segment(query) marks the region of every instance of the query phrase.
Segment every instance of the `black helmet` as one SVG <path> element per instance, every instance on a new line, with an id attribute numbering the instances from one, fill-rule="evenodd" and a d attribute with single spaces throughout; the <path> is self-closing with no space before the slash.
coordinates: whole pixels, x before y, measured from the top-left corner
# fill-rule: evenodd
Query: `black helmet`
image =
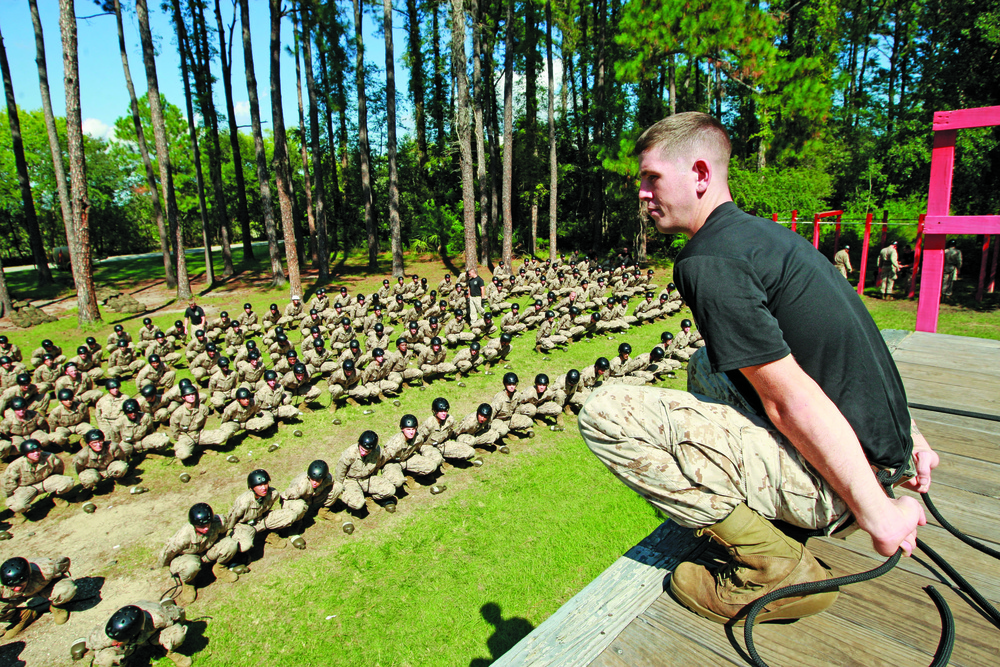
<path id="1" fill-rule="evenodd" d="M 31 376 L 26 373 L 21 373 L 17 375 L 16 380 L 17 385 L 22 386 L 26 386 L 31 384 Z"/>
<path id="2" fill-rule="evenodd" d="M 484 321 L 488 322 L 492 322 L 493 317 L 491 312 L 484 312 L 483 317 Z"/>
<path id="3" fill-rule="evenodd" d="M 202 527 L 210 525 L 213 519 L 214 514 L 210 505 L 206 503 L 202 502 L 194 505 L 189 509 L 188 517 L 190 525 L 197 527 Z"/>
<path id="4" fill-rule="evenodd" d="M 129 414 L 134 413 L 138 413 L 140 410 L 138 402 L 134 399 L 130 398 L 123 403 L 123 412 Z"/>
<path id="5" fill-rule="evenodd" d="M 85 356 L 89 354 L 89 349 L 84 345 L 78 347 L 76 351 L 78 355 Z"/>
<path id="6" fill-rule="evenodd" d="M 350 320 L 348 317 L 344 317 L 340 319 L 340 324 L 345 326 L 350 325 Z"/>
<path id="7" fill-rule="evenodd" d="M 671 282 L 667 284 L 667 289 L 670 290 L 676 289 L 675 283 Z"/>
<path id="8" fill-rule="evenodd" d="M 318 315 L 318 310 L 314 308 L 311 308 L 309 312 L 310 315 Z"/>
<path id="9" fill-rule="evenodd" d="M 618 351 L 619 355 L 630 355 L 632 352 L 632 348 L 630 344 L 626 342 L 619 344 Z"/>
<path id="10" fill-rule="evenodd" d="M 269 310 L 278 310 L 278 307 L 276 303 L 273 303 L 269 304 Z"/>
<path id="11" fill-rule="evenodd" d="M 374 328 L 375 332 L 380 334 L 383 333 L 384 329 L 384 325 L 380 322 L 379 322 L 375 324 Z"/>
<path id="12" fill-rule="evenodd" d="M 137 636 L 142 630 L 144 623 L 144 613 L 140 608 L 134 605 L 128 605 L 115 612 L 111 617 L 105 627 L 105 633 L 110 639 L 120 642 L 126 642 Z"/>
<path id="13" fill-rule="evenodd" d="M 30 438 L 22 441 L 20 445 L 19 444 L 19 449 L 22 455 L 26 455 L 31 452 L 37 451 L 41 449 L 40 443 L 36 439 Z"/>
<path id="14" fill-rule="evenodd" d="M 511 307 L 513 311 L 516 311 L 520 309 L 520 307 L 519 303 L 515 303 L 517 302 L 513 303 Z"/>
<path id="15" fill-rule="evenodd" d="M 685 319 L 681 320 L 680 325 L 683 328 L 688 327 L 688 328 L 692 327 L 692 321 L 689 319 Z"/>
<path id="16" fill-rule="evenodd" d="M 355 372 L 355 362 L 351 359 L 347 359 L 342 363 L 342 368 L 345 373 L 346 374 Z"/>
<path id="17" fill-rule="evenodd" d="M 519 381 L 518 376 L 513 372 L 507 372 L 503 377 L 502 381 L 504 385 L 517 385 Z"/>
<path id="18" fill-rule="evenodd" d="M 537 307 L 541 307 L 544 305 L 542 301 L 538 299 L 536 299 L 533 305 Z"/>
<path id="19" fill-rule="evenodd" d="M 432 405 L 432 413 L 442 412 L 442 411 L 446 412 L 450 410 L 450 405 L 446 398 L 438 397 L 433 400 Z"/>
<path id="20" fill-rule="evenodd" d="M 480 343 L 476 341 L 475 341 L 470 344 L 470 350 L 477 353 L 480 351 L 481 347 Z"/>
<path id="21" fill-rule="evenodd" d="M 661 342 L 666 343 L 673 340 L 674 338 L 673 334 L 669 331 L 665 331 L 661 333 L 660 339 L 661 337 Z"/>
<path id="22" fill-rule="evenodd" d="M 27 560 L 22 557 L 13 557 L 4 562 L 0 569 L 0 583 L 7 587 L 19 586 L 27 581 L 30 575 L 30 566 Z"/>
<path id="23" fill-rule="evenodd" d="M 310 334 L 322 333 L 321 332 L 321 330 L 319 326 L 313 326 L 308 329 L 308 330 Z"/>
<path id="24" fill-rule="evenodd" d="M 377 347 L 372 350 L 372 356 L 375 357 L 383 357 L 385 356 L 385 352 L 382 348 L 378 347 Z"/>
<path id="25" fill-rule="evenodd" d="M 294 374 L 299 375 L 306 375 L 307 371 L 306 365 L 300 362 L 294 365 L 292 369 Z"/>
<path id="26" fill-rule="evenodd" d="M 493 411 L 492 406 L 488 403 L 481 403 L 478 407 L 476 411 L 478 415 L 481 415 L 489 419 L 492 417 Z"/>
<path id="27" fill-rule="evenodd" d="M 17 396 L 12 399 L 10 403 L 10 407 L 14 410 L 21 410 L 27 408 L 27 403 L 23 397 Z"/>
<path id="28" fill-rule="evenodd" d="M 63 388 L 58 391 L 57 398 L 59 401 L 72 400 L 74 397 L 73 391 L 67 388 Z"/>
<path id="29" fill-rule="evenodd" d="M 414 330 L 418 329 L 418 324 L 415 320 L 411 320 L 408 324 L 408 329 L 410 330 Z"/>
<path id="30" fill-rule="evenodd" d="M 601 319 L 601 314 L 598 312 L 593 312 L 591 316 L 591 320 L 595 322 L 600 321 Z"/>
<path id="31" fill-rule="evenodd" d="M 285 355 L 287 359 L 290 359 L 297 358 L 297 353 L 296 351 L 293 347 L 292 349 L 288 350 Z"/>
<path id="32" fill-rule="evenodd" d="M 355 350 L 359 350 L 360 348 L 360 342 L 356 339 L 351 339 L 349 342 L 348 347 L 351 349 Z"/>
<path id="33" fill-rule="evenodd" d="M 89 336 L 91 337 L 87 337 L 85 342 L 88 346 L 95 345 L 97 342 L 95 337 Z"/>
<path id="34" fill-rule="evenodd" d="M 196 387 L 192 384 L 181 385 L 180 394 L 182 397 L 198 393 Z"/>
<path id="35" fill-rule="evenodd" d="M 121 384 L 120 380 L 116 378 L 109 378 L 106 383 L 106 389 L 120 388 Z"/>
<path id="36" fill-rule="evenodd" d="M 264 469 L 257 469 L 248 474 L 247 480 L 248 488 L 251 489 L 262 484 L 269 484 L 270 480 L 269 474 Z"/>
<path id="37" fill-rule="evenodd" d="M 549 377 L 544 373 L 540 373 L 536 375 L 534 383 L 535 385 L 539 385 L 548 386 L 549 384 Z"/>
<path id="38" fill-rule="evenodd" d="M 400 420 L 399 424 L 400 428 L 417 428 L 418 424 L 418 420 L 416 416 L 412 414 L 404 414 Z"/>
<path id="39" fill-rule="evenodd" d="M 205 333 L 204 329 L 197 329 L 195 332 L 195 336 L 200 339 L 200 338 L 204 338 L 205 334 Z"/>
<path id="40" fill-rule="evenodd" d="M 551 310 L 547 310 L 545 314 L 546 319 L 554 318 L 555 316 L 555 312 Z"/>
<path id="41" fill-rule="evenodd" d="M 323 348 L 324 346 L 324 342 L 322 338 L 318 338 L 313 340 L 313 347 L 316 348 Z"/>
<path id="42" fill-rule="evenodd" d="M 156 395 L 156 385 L 148 384 L 143 386 L 140 390 L 140 394 L 147 399 L 151 398 Z"/>
<path id="43" fill-rule="evenodd" d="M 570 306 L 569 311 L 571 315 L 571 316 L 575 317 L 579 315 L 581 313 L 580 309 L 576 306 Z"/>
<path id="44" fill-rule="evenodd" d="M 655 362 L 661 360 L 666 355 L 662 347 L 656 346 L 651 350 L 650 355 L 650 361 Z"/>
<path id="45" fill-rule="evenodd" d="M 228 319 L 229 317 L 229 315 L 227 311 L 222 311 L 220 314 L 220 318 L 223 319 Z"/>
<path id="46" fill-rule="evenodd" d="M 216 344 L 212 342 L 210 342 L 206 344 L 206 351 L 209 352 L 216 352 L 218 348 Z"/>
<path id="47" fill-rule="evenodd" d="M 235 395 L 236 399 L 247 399 L 251 398 L 251 394 L 250 390 L 245 387 L 241 387 L 237 390 Z"/>
<path id="48" fill-rule="evenodd" d="M 265 371 L 264 376 L 263 375 L 265 381 L 277 380 L 277 373 L 271 369 Z"/>
<path id="49" fill-rule="evenodd" d="M 580 379 L 580 372 L 576 369 L 572 369 L 566 373 L 566 385 L 574 385 L 578 383 Z"/>
<path id="50" fill-rule="evenodd" d="M 256 360 L 261 358 L 261 355 L 258 349 L 251 349 L 248 353 L 247 358 L 250 360 Z"/>
<path id="51" fill-rule="evenodd" d="M 377 434 L 371 430 L 365 430 L 360 434 L 358 441 L 358 445 L 361 446 L 370 451 L 375 448 L 378 444 L 379 439 Z"/>
<path id="52" fill-rule="evenodd" d="M 230 365 L 230 361 L 228 357 L 222 356 L 217 361 L 218 366 L 224 368 L 228 368 Z"/>
<path id="53" fill-rule="evenodd" d="M 165 339 L 166 336 L 164 332 L 158 330 L 155 334 L 155 338 L 158 339 Z M 239 323 L 234 323 L 234 325 Z"/>
<path id="54" fill-rule="evenodd" d="M 245 343 L 245 347 L 249 350 L 254 350 L 258 347 L 257 346 L 256 342 L 252 340 L 247 340 Z"/>
<path id="55" fill-rule="evenodd" d="M 436 316 L 431 316 L 428 321 L 430 325 L 438 324 L 439 320 Z"/>
<path id="56" fill-rule="evenodd" d="M 432 338 L 431 343 L 432 347 L 435 346 L 441 346 L 442 344 L 441 338 L 436 336 Z"/>
<path id="57" fill-rule="evenodd" d="M 500 337 L 500 340 L 502 344 L 507 344 L 511 343 L 512 339 L 512 335 L 509 333 L 502 333 Z"/>
<path id="58" fill-rule="evenodd" d="M 0 344 L 6 345 L 9 341 L 8 337 L 5 335 L 0 335 Z"/>
<path id="59" fill-rule="evenodd" d="M 608 359 L 604 357 L 599 357 L 595 362 L 595 367 L 597 370 L 606 371 L 610 369 L 610 363 Z"/>
<path id="60" fill-rule="evenodd" d="M 316 481 L 321 481 L 325 479 L 329 472 L 328 464 L 323 460 L 314 460 L 309 466 L 307 470 L 307 475 L 309 479 Z"/>
<path id="61" fill-rule="evenodd" d="M 114 327 L 114 332 L 119 333 L 123 332 L 124 331 L 124 327 L 120 324 L 116 324 Z"/>
<path id="62" fill-rule="evenodd" d="M 147 325 L 152 324 L 152 322 L 151 318 L 147 317 L 142 320 L 143 325 Z"/>

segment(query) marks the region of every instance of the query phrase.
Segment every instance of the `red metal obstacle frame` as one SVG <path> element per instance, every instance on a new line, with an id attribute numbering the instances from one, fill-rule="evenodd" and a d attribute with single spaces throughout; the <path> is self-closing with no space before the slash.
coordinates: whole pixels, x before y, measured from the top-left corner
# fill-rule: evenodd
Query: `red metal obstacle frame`
<path id="1" fill-rule="evenodd" d="M 934 114 L 933 126 L 934 136 L 927 209 L 925 220 L 925 238 L 920 297 L 917 314 L 916 330 L 936 333 L 942 284 L 946 234 L 994 234 L 1000 232 L 1000 215 L 982 216 L 953 216 L 949 214 L 953 175 L 955 147 L 957 130 L 962 129 L 1000 125 L 1000 106 L 949 111 L 939 111 Z"/>

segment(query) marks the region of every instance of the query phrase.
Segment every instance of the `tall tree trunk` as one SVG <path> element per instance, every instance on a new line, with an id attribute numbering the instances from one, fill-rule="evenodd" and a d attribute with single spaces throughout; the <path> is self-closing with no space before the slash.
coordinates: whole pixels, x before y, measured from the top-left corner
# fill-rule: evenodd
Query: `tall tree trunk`
<path id="1" fill-rule="evenodd" d="M 244 261 L 253 260 L 252 237 L 247 203 L 246 188 L 239 138 L 239 134 L 235 114 L 232 87 L 232 51 L 233 35 L 236 18 L 235 11 L 229 29 L 229 39 L 227 44 L 220 6 L 220 0 L 215 0 L 215 12 L 220 44 L 220 57 L 222 64 L 222 76 L 226 101 L 227 117 L 237 193 L 237 215 L 240 225 L 243 244 L 243 253 Z"/>
<path id="2" fill-rule="evenodd" d="M 101 317 L 98 309 L 93 280 L 89 221 L 90 203 L 88 194 L 80 101 L 76 15 L 73 0 L 59 0 L 66 107 L 66 127 L 69 158 L 72 218 L 66 226 L 74 231 L 66 235 L 73 238 L 69 247 L 78 305 L 78 321 L 81 327 L 100 321 Z"/>
<path id="3" fill-rule="evenodd" d="M 40 93 L 52 160 L 53 169 L 64 226 L 68 227 L 67 222 L 71 220 L 72 214 L 70 199 L 63 162 L 62 153 L 55 122 L 55 118 L 52 108 L 48 80 L 43 31 L 36 0 L 29 0 L 29 4 L 33 23 L 36 45 L 36 64 L 38 72 Z"/>
<path id="4" fill-rule="evenodd" d="M 37 270 L 38 284 L 43 285 L 50 284 L 52 279 L 40 232 L 34 204 L 24 151 L 17 108 L 7 56 L 2 34 L 0 34 L 0 69 L 2 73 L 6 100 L 7 112 L 10 128 L 18 182 L 24 211 L 24 216 L 33 257 Z"/>
<path id="5" fill-rule="evenodd" d="M 669 103 L 670 115 L 673 115 L 677 113 L 677 101 L 675 55 L 671 54 L 669 57 L 668 74 Z"/>
<path id="6" fill-rule="evenodd" d="M 445 134 L 445 109 L 447 105 L 445 96 L 441 47 L 440 42 L 439 9 L 436 0 L 432 0 L 432 16 L 433 92 L 431 110 L 432 119 L 434 123 L 436 155 L 440 156 L 445 153 L 447 140 Z"/>
<path id="7" fill-rule="evenodd" d="M 178 47 L 185 98 L 189 136 L 191 142 L 196 176 L 196 185 L 202 229 L 203 251 L 206 270 L 206 283 L 209 289 L 215 284 L 211 245 L 211 236 L 209 232 L 206 198 L 204 187 L 204 181 L 200 156 L 200 150 L 194 118 L 193 100 L 189 78 L 189 67 L 187 59 L 187 54 L 191 53 L 186 36 L 186 30 L 181 11 L 179 0 L 172 0 L 175 28 L 178 38 Z"/>
<path id="8" fill-rule="evenodd" d="M 302 295 L 302 286 L 294 227 L 293 206 L 290 182 L 291 177 L 281 97 L 280 65 L 281 43 L 280 27 L 281 19 L 281 0 L 269 0 L 270 20 L 270 89 L 274 143 L 274 152 L 273 159 L 285 244 L 285 251 L 289 274 L 290 290 L 292 295 Z"/>
<path id="9" fill-rule="evenodd" d="M 555 127 L 555 102 L 552 35 L 552 15 L 551 0 L 547 0 L 545 5 L 547 70 L 548 102 L 549 150 L 550 184 L 549 189 L 549 256 L 552 261 L 557 258 L 557 238 L 558 172 Z"/>
<path id="10" fill-rule="evenodd" d="M 328 247 L 327 217 L 325 203 L 324 170 L 320 145 L 320 131 L 317 88 L 313 71 L 312 44 L 312 32 L 313 18 L 311 12 L 306 12 L 301 16 L 303 32 L 304 61 L 306 65 L 306 82 L 309 100 L 310 132 L 310 141 L 313 160 L 314 213 L 316 218 L 317 232 L 318 278 L 324 282 L 329 277 L 329 265 L 330 255 Z"/>
<path id="11" fill-rule="evenodd" d="M 465 266 L 468 268 L 477 267 L 478 257 L 476 234 L 475 187 L 474 183 L 472 151 L 471 105 L 465 48 L 466 24 L 463 0 L 452 0 L 452 37 L 451 44 L 453 71 L 457 96 L 456 124 L 460 149 L 465 240 Z"/>
<path id="12" fill-rule="evenodd" d="M 491 73 L 488 78 L 489 85 L 484 85 L 484 94 L 488 92 L 488 96 L 485 111 L 489 117 L 487 125 L 489 129 L 488 145 L 490 165 L 489 171 L 490 187 L 490 227 L 492 236 L 495 240 L 495 231 L 499 225 L 500 214 L 501 170 L 501 160 L 498 148 L 500 144 L 500 133 L 499 118 L 495 87 L 492 75 L 494 69 L 493 52 L 495 31 L 486 31 L 488 38 L 484 50 L 484 68 L 486 72 Z M 498 18 L 491 23 L 495 27 L 500 23 Z M 498 7 L 498 13 L 503 10 Z"/>
<path id="13" fill-rule="evenodd" d="M 482 69 L 483 48 L 482 23 L 482 14 L 478 0 L 471 0 L 471 9 L 473 21 L 473 110 L 477 165 L 477 178 L 479 185 L 480 265 L 490 266 L 491 236 L 488 201 L 488 188 L 486 176 L 486 166 L 487 158 L 485 144 L 484 111 L 483 107 L 484 89 Z"/>
<path id="14" fill-rule="evenodd" d="M 303 182 L 306 200 L 306 216 L 309 235 L 309 254 L 311 263 L 317 267 L 319 262 L 315 205 L 313 196 L 314 192 L 310 167 L 309 151 L 305 134 L 305 125 L 300 56 L 301 12 L 297 11 L 292 15 L 297 18 L 293 24 L 293 34 L 296 81 L 296 87 L 300 142 L 300 151 L 303 168 Z M 297 3 L 297 8 L 301 10 L 301 3 Z"/>
<path id="15" fill-rule="evenodd" d="M 377 268 L 378 240 L 377 238 L 373 196 L 369 161 L 370 155 L 368 139 L 367 114 L 367 102 L 365 86 L 364 52 L 362 16 L 360 0 L 353 0 L 356 53 L 356 79 L 357 91 L 359 147 L 362 191 L 362 200 L 364 206 L 368 245 L 368 267 L 373 270 Z"/>
<path id="16" fill-rule="evenodd" d="M 228 278 L 235 274 L 230 244 L 228 204 L 222 182 L 221 165 L 221 145 L 218 128 L 218 118 L 214 101 L 207 23 L 205 19 L 203 4 L 199 3 L 191 7 L 194 45 L 194 70 L 200 110 L 207 130 L 209 139 L 207 153 L 209 164 L 209 171 L 213 194 L 213 211 L 220 234 L 224 265 L 224 277 Z"/>
<path id="17" fill-rule="evenodd" d="M 321 74 L 321 81 L 324 93 L 325 105 L 325 122 L 327 129 L 327 153 L 330 157 L 331 199 L 331 207 L 333 215 L 328 218 L 328 239 L 332 254 L 338 246 L 337 220 L 344 209 L 337 171 L 337 164 L 334 150 L 333 109 L 332 109 L 334 97 L 327 66 L 326 48 L 318 48 Z"/>
<path id="18" fill-rule="evenodd" d="M 396 277 L 404 275 L 404 267 L 401 234 L 401 222 L 399 208 L 399 190 L 397 166 L 396 112 L 395 70 L 392 33 L 393 29 L 392 0 L 383 0 L 386 77 L 387 139 L 388 174 L 389 178 L 389 219 L 392 259 L 392 275 Z"/>
<path id="19" fill-rule="evenodd" d="M 257 87 L 252 54 L 252 41 L 250 29 L 248 0 L 239 0 L 240 10 L 245 73 L 250 111 L 252 131 L 254 141 L 256 169 L 261 198 L 261 204 L 265 230 L 268 241 L 269 254 L 272 274 L 272 286 L 284 286 L 285 280 L 275 223 L 266 154 L 262 135 Z"/>
<path id="20" fill-rule="evenodd" d="M 0 317 L 8 316 L 13 311 L 12 301 L 7 287 L 2 259 L 0 257 Z"/>
<path id="21" fill-rule="evenodd" d="M 508 0 L 505 25 L 504 95 L 503 186 L 502 200 L 503 210 L 503 240 L 502 259 L 507 267 L 512 267 L 512 229 L 513 203 L 512 199 L 513 143 L 513 94 L 514 39 L 513 32 L 514 0 Z"/>
<path id="22" fill-rule="evenodd" d="M 417 158 L 420 179 L 424 178 L 423 173 L 427 160 L 427 146 L 424 90 L 425 82 L 420 23 L 417 0 L 406 0 L 408 37 L 407 50 L 410 69 L 409 85 L 411 98 L 414 108 L 414 121 L 416 134 Z"/>
<path id="23" fill-rule="evenodd" d="M 523 51 L 525 55 L 525 126 L 526 154 L 531 156 L 530 167 L 522 171 L 524 180 L 519 189 L 529 192 L 531 229 L 531 254 L 537 257 L 537 226 L 539 202 L 537 163 L 538 165 L 537 126 L 538 107 L 537 94 L 538 44 L 538 32 L 537 19 L 534 2 L 526 2 L 524 6 L 525 16 L 525 42 Z"/>
<path id="24" fill-rule="evenodd" d="M 592 247 L 597 250 L 603 247 L 604 203 L 604 172 L 598 156 L 604 144 L 604 120 L 606 115 L 607 91 L 606 63 L 607 21 L 607 0 L 598 0 L 595 7 L 595 29 L 597 33 L 597 43 L 595 51 L 594 76 L 594 96 L 593 145 L 597 154 L 588 159 L 594 183 L 591 195 Z"/>
<path id="25" fill-rule="evenodd" d="M 145 170 L 150 193 L 151 201 L 159 235 L 161 252 L 163 257 L 166 287 L 171 288 L 176 287 L 176 278 L 174 274 L 173 262 L 170 253 L 168 231 L 165 221 L 157 184 L 148 149 L 140 115 L 137 98 L 130 72 L 125 41 L 120 0 L 114 0 L 114 8 L 117 26 L 120 51 L 125 79 L 130 98 L 130 105 L 134 128 L 136 132 L 138 146 Z"/>
<path id="26" fill-rule="evenodd" d="M 148 101 L 150 108 L 163 200 L 165 202 L 167 222 L 174 239 L 177 267 L 177 297 L 181 300 L 189 299 L 192 295 L 187 271 L 183 237 L 183 230 L 177 218 L 178 212 L 161 98 L 159 92 L 152 37 L 149 25 L 148 8 L 145 0 L 136 0 L 136 7 L 143 58 L 147 81 Z"/>

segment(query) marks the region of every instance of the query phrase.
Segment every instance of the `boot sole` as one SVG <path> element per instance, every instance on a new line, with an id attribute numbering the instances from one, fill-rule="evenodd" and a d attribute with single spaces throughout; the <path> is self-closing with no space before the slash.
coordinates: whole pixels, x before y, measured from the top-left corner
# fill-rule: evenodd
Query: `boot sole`
<path id="1" fill-rule="evenodd" d="M 820 613 L 833 605 L 839 595 L 839 589 L 831 591 L 809 595 L 769 611 L 763 611 L 756 616 L 755 623 L 786 620 L 795 620 Z M 734 619 L 719 614 L 701 606 L 692 598 L 674 586 L 674 579 L 670 577 L 670 593 L 675 599 L 692 612 L 715 623 L 728 624 Z M 741 618 L 732 623 L 736 627 L 742 627 L 745 619 Z"/>

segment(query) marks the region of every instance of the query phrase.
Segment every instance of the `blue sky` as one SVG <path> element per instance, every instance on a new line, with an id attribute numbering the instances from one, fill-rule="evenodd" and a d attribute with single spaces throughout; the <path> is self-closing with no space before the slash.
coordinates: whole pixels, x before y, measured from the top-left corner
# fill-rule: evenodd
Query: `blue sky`
<path id="1" fill-rule="evenodd" d="M 96 136 L 106 136 L 115 119 L 128 113 L 129 104 L 118 46 L 116 23 L 113 14 L 78 21 L 79 61 L 81 85 L 81 105 L 85 131 Z M 15 95 L 19 107 L 29 110 L 41 108 L 35 57 L 34 34 L 27 0 L 3 0 L 0 4 L 0 24 L 10 64 Z M 183 86 L 179 72 L 179 59 L 170 18 L 159 9 L 159 2 L 152 0 L 149 4 L 151 29 L 157 49 L 157 74 L 161 92 L 173 104 L 184 108 Z M 269 16 L 267 0 L 249 0 L 255 67 L 262 118 L 269 121 L 271 113 L 269 86 Z M 57 0 L 38 0 L 45 36 L 47 61 L 53 108 L 57 115 L 64 115 L 65 105 Z M 123 0 L 125 34 L 131 74 L 138 96 L 146 92 L 146 82 L 133 1 Z M 241 125 L 249 123 L 248 99 L 243 71 L 243 53 L 239 21 L 237 17 L 233 50 L 233 86 L 237 120 Z M 282 96 L 286 125 L 297 125 L 298 116 L 293 58 L 282 49 Z M 397 102 L 405 116 L 407 71 L 401 60 L 407 36 L 397 15 L 393 33 L 396 58 Z M 384 69 L 384 40 L 374 34 L 377 29 L 371 16 L 364 17 L 366 61 Z M 101 10 L 90 0 L 76 0 L 77 17 L 97 15 Z M 282 43 L 290 48 L 292 44 L 292 23 L 287 17 L 282 23 Z M 221 9 L 227 29 L 233 14 L 232 0 L 221 0 Z M 221 81 L 214 89 L 217 106 L 223 113 L 226 105 Z M 214 26 L 215 20 L 213 7 L 207 20 Z M 215 61 L 216 76 L 221 77 L 221 65 Z"/>

